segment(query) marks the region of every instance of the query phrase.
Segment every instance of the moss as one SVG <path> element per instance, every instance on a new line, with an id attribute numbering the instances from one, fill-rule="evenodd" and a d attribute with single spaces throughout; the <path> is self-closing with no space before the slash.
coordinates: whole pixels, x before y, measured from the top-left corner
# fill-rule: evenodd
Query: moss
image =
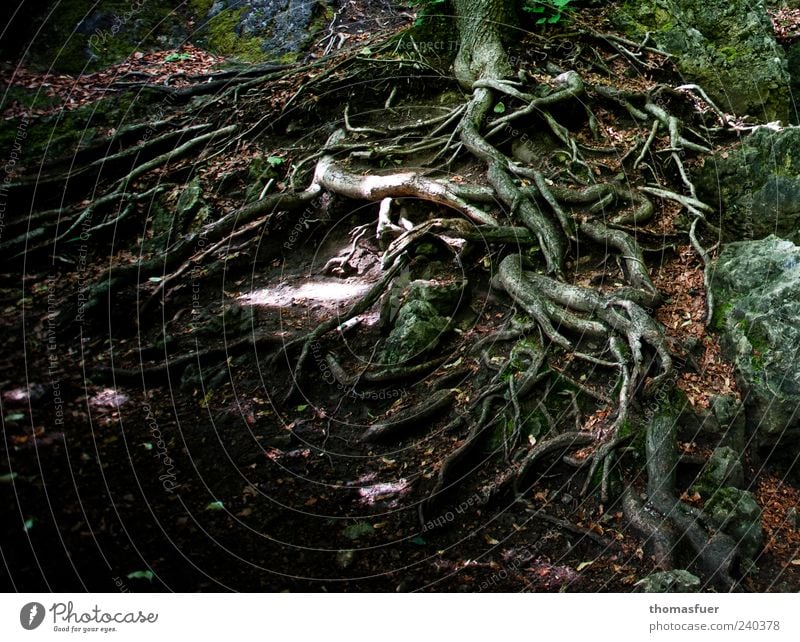
<path id="1" fill-rule="evenodd" d="M 725 322 L 728 315 L 733 308 L 733 302 L 724 302 L 726 303 L 716 305 L 712 315 L 711 327 L 717 331 L 723 331 L 725 327 Z"/>
<path id="2" fill-rule="evenodd" d="M 193 15 L 199 18 L 204 18 L 209 12 L 214 4 L 214 0 L 188 0 L 188 5 Z"/>
<path id="3" fill-rule="evenodd" d="M 257 62 L 265 60 L 266 56 L 262 48 L 262 39 L 252 36 L 241 37 L 237 35 L 236 28 L 245 9 L 227 9 L 222 11 L 208 21 L 203 28 L 206 34 L 205 43 L 209 50 L 219 55 L 235 56 L 248 62 Z"/>
<path id="4" fill-rule="evenodd" d="M 30 49 L 26 61 L 35 69 L 51 69 L 58 72 L 73 73 L 98 70 L 124 59 L 138 49 L 146 49 L 158 46 L 158 35 L 168 32 L 171 27 L 182 22 L 182 17 L 170 7 L 153 3 L 145 3 L 139 11 L 127 0 L 108 0 L 98 7 L 95 2 L 88 0 L 62 0 L 43 26 L 36 38 L 37 46 Z M 90 16 L 105 16 L 91 32 L 85 29 L 78 30 L 82 22 Z"/>
<path id="5" fill-rule="evenodd" d="M 514 422 L 510 417 L 506 416 L 503 421 L 497 423 L 496 427 L 491 430 L 487 443 L 487 452 L 494 453 L 499 451 L 503 448 L 503 444 L 509 440 L 514 431 Z"/>
<path id="6" fill-rule="evenodd" d="M 719 48 L 719 53 L 722 55 L 726 62 L 731 63 L 736 61 L 741 55 L 739 51 L 735 47 L 729 46 Z"/>
<path id="7" fill-rule="evenodd" d="M 22 161 L 23 165 L 73 156 L 76 152 L 89 147 L 100 137 L 105 136 L 108 129 L 120 127 L 143 117 L 151 116 L 152 104 L 144 95 L 123 94 L 119 96 L 109 97 L 73 110 L 63 110 L 55 114 L 31 118 L 27 128 Z M 17 132 L 15 127 L 0 128 L 0 145 L 6 148 L 11 145 Z"/>
<path id="8" fill-rule="evenodd" d="M 14 103 L 33 109 L 46 109 L 60 104 L 60 99 L 56 96 L 50 96 L 43 91 L 38 89 L 30 89 L 20 86 L 10 86 L 0 85 L 0 95 L 4 95 L 3 108 L 7 107 Z"/>

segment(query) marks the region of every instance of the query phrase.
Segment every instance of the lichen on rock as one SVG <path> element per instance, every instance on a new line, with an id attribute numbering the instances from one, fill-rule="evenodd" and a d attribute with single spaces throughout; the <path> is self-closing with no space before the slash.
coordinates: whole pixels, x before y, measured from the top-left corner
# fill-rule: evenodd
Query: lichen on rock
<path id="1" fill-rule="evenodd" d="M 718 310 L 717 326 L 721 333 L 723 349 L 734 365 L 744 397 L 748 430 L 753 436 L 754 444 L 758 447 L 795 443 L 800 439 L 800 328 L 796 320 L 800 317 L 800 247 L 789 241 L 772 236 L 759 241 L 746 241 L 727 244 L 716 262 L 712 283 Z"/>
<path id="2" fill-rule="evenodd" d="M 630 35 L 640 39 L 649 33 L 660 48 L 675 56 L 676 65 L 688 82 L 699 83 L 723 110 L 741 115 L 749 114 L 761 120 L 789 122 L 789 79 L 785 57 L 774 36 L 774 31 L 763 0 L 637 0 L 625 2 L 616 14 L 616 24 Z"/>

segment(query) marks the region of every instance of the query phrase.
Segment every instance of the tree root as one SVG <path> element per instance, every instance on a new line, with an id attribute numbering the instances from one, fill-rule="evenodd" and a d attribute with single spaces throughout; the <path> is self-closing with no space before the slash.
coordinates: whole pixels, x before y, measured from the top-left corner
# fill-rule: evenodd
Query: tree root
<path id="1" fill-rule="evenodd" d="M 360 438 L 361 442 L 374 442 L 389 438 L 397 438 L 399 433 L 422 424 L 445 411 L 454 402 L 455 394 L 454 390 L 440 390 L 432 393 L 428 399 L 418 405 L 393 415 L 385 421 L 374 424 L 364 432 Z"/>
<path id="2" fill-rule="evenodd" d="M 443 185 L 438 182 L 410 172 L 378 176 L 362 176 L 351 173 L 338 166 L 332 156 L 323 156 L 318 162 L 315 177 L 315 183 L 334 193 L 354 199 L 378 201 L 388 197 L 414 197 L 444 205 L 461 213 L 478 224 L 496 226 L 497 222 L 495 218 L 452 193 Z"/>
<path id="3" fill-rule="evenodd" d="M 233 355 L 239 354 L 249 348 L 255 349 L 280 343 L 286 340 L 282 333 L 268 333 L 264 334 L 247 336 L 227 343 L 220 347 L 209 348 L 167 359 L 161 364 L 146 366 L 142 364 L 140 368 L 99 367 L 88 368 L 89 377 L 97 377 L 103 381 L 109 381 L 113 383 L 163 385 L 170 382 L 172 378 L 179 377 L 181 372 L 190 364 L 205 365 L 217 363 L 224 360 Z"/>
<path id="4" fill-rule="evenodd" d="M 287 343 L 281 351 L 272 357 L 273 362 L 281 354 L 287 355 L 298 346 L 302 345 L 301 353 L 294 367 L 290 387 L 284 399 L 284 403 L 293 395 L 298 386 L 304 365 L 313 344 L 323 336 L 340 325 L 340 324 L 361 314 L 370 308 L 379 298 L 388 285 L 406 264 L 408 259 L 405 255 L 401 255 L 376 284 L 341 317 L 334 317 L 322 323 L 306 335 Z"/>
<path id="5" fill-rule="evenodd" d="M 516 495 L 521 495 L 527 491 L 530 485 L 526 485 L 531 473 L 538 462 L 548 456 L 558 453 L 562 454 L 574 448 L 591 444 L 596 440 L 590 433 L 576 432 L 566 432 L 536 444 L 524 458 L 514 479 L 513 486 Z"/>

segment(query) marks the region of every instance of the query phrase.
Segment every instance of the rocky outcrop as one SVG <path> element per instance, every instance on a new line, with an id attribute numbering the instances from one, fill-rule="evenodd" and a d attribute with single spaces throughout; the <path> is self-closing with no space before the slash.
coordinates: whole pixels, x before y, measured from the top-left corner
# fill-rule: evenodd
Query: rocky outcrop
<path id="1" fill-rule="evenodd" d="M 639 41 L 649 33 L 660 48 L 675 56 L 677 67 L 687 81 L 700 84 L 723 110 L 741 115 L 749 114 L 763 121 L 781 120 L 786 123 L 789 117 L 789 77 L 782 49 L 776 44 L 773 28 L 763 0 L 629 0 L 617 14 L 617 25 Z"/>
<path id="2" fill-rule="evenodd" d="M 717 306 L 713 325 L 721 332 L 723 350 L 736 367 L 738 383 L 744 394 L 747 425 L 756 447 L 796 444 L 800 439 L 800 282 L 800 247 L 789 241 L 771 236 L 759 241 L 739 242 L 727 245 L 717 260 L 712 280 Z M 784 452 L 794 456 L 788 449 L 781 449 L 778 453 Z"/>
<path id="3" fill-rule="evenodd" d="M 96 0 L 49 0 L 52 11 L 40 9 L 40 18 L 33 21 L 39 29 L 31 31 L 28 37 L 34 38 L 35 46 L 31 47 L 27 60 L 37 66 L 65 73 L 78 73 L 107 66 L 121 61 L 137 51 L 174 49 L 190 41 L 216 54 L 248 62 L 271 60 L 293 61 L 332 16 L 327 4 L 319 0 L 189 0 L 183 4 L 164 0 L 105 0 L 99 4 Z M 17 55 L 16 51 L 0 49 L 0 53 L 9 56 Z"/>
<path id="4" fill-rule="evenodd" d="M 319 19 L 325 17 L 325 3 L 315 0 L 193 0 L 201 14 L 204 8 L 205 14 L 201 15 L 200 40 L 206 42 L 211 50 L 223 54 L 242 54 L 249 59 L 290 57 L 302 50 L 322 24 Z"/>
<path id="5" fill-rule="evenodd" d="M 696 173 L 695 180 L 699 196 L 708 203 L 722 210 L 721 226 L 726 240 L 762 239 L 772 233 L 796 241 L 800 241 L 800 129 L 793 128 L 777 131 L 761 127 L 733 148 L 721 151 L 705 159 L 703 166 Z"/>

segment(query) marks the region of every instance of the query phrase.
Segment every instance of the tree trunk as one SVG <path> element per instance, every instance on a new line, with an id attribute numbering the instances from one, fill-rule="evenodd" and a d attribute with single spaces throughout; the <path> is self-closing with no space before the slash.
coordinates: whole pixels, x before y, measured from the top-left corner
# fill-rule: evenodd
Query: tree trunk
<path id="1" fill-rule="evenodd" d="M 503 33 L 516 24 L 516 17 L 513 3 L 502 0 L 454 0 L 459 34 L 459 49 L 454 66 L 455 75 L 462 87 L 469 90 L 477 79 L 499 79 L 511 76 L 513 72 L 503 42 Z"/>

